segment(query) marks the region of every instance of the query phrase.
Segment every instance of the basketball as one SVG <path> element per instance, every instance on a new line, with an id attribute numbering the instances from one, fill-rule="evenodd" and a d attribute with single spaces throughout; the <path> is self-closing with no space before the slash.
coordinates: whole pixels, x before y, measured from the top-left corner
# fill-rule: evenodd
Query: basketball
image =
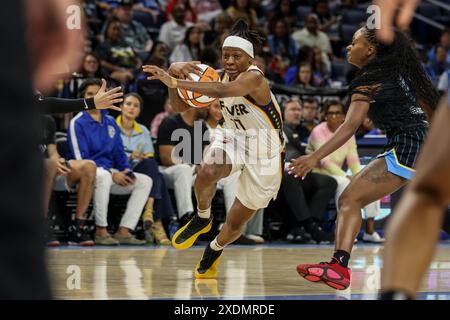
<path id="1" fill-rule="evenodd" d="M 197 108 L 204 108 L 209 106 L 216 98 L 211 97 L 195 92 L 184 89 L 177 89 L 179 97 L 192 107 Z M 194 73 L 190 73 L 191 78 L 195 81 L 206 82 L 215 82 L 219 80 L 219 76 L 216 70 L 204 64 L 198 64 L 197 66 L 201 68 L 202 75 L 200 76 Z"/>

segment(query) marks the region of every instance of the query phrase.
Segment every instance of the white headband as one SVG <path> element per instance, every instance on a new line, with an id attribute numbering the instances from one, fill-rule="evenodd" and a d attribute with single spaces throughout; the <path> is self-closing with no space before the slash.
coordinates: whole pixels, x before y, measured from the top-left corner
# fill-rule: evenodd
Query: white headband
<path id="1" fill-rule="evenodd" d="M 222 47 L 230 47 L 242 49 L 245 52 L 252 58 L 254 58 L 254 55 L 253 44 L 249 41 L 241 37 L 237 36 L 228 36 L 225 40 Z"/>

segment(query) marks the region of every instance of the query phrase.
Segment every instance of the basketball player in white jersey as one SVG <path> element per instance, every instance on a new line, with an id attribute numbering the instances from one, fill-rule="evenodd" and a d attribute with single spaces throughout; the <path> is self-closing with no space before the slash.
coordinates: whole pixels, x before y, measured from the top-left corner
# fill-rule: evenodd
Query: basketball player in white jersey
<path id="1" fill-rule="evenodd" d="M 168 73 L 154 66 L 144 66 L 143 70 L 151 75 L 148 79 L 158 79 L 168 86 L 171 104 L 180 112 L 189 106 L 177 96 L 176 89 L 182 88 L 219 99 L 225 122 L 223 129 L 217 129 L 213 135 L 213 140 L 205 154 L 195 182 L 195 192 L 198 205 L 197 212 L 187 224 L 176 232 L 172 240 L 173 246 L 178 249 L 186 249 L 193 245 L 198 236 L 209 231 L 212 224 L 211 203 L 216 191 L 216 182 L 240 170 L 239 185 L 234 203 L 227 216 L 225 224 L 218 235 L 207 247 L 200 262 L 196 265 L 195 274 L 196 279 L 216 278 L 220 257 L 225 246 L 236 240 L 242 233 L 246 223 L 258 209 L 266 207 L 271 199 L 275 198 L 280 187 L 282 167 L 282 153 L 284 146 L 282 131 L 282 121 L 280 109 L 261 70 L 251 64 L 254 57 L 253 43 L 257 44 L 261 41 L 257 33 L 248 29 L 248 25 L 242 19 L 234 25 L 231 35 L 224 40 L 222 51 L 222 59 L 224 70 L 220 82 L 198 82 L 177 79 L 170 74 L 184 78 L 189 72 L 194 70 L 192 63 L 179 64 L 172 66 Z"/>

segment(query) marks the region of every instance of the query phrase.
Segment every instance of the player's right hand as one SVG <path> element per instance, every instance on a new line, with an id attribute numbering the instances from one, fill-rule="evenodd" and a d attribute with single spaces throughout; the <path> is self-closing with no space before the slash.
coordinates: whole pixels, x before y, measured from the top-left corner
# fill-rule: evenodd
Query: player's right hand
<path id="1" fill-rule="evenodd" d="M 199 61 L 194 61 L 190 62 L 176 62 L 171 64 L 168 71 L 170 75 L 183 80 L 187 79 L 189 80 L 193 80 L 189 73 L 193 73 L 199 75 L 197 76 L 201 76 L 201 73 L 202 69 L 201 69 L 196 65 L 202 63 Z"/>

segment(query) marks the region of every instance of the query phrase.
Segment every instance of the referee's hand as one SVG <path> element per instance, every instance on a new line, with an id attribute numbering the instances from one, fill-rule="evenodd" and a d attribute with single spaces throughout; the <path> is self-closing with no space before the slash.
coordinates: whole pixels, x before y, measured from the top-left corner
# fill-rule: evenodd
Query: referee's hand
<path id="1" fill-rule="evenodd" d="M 94 102 L 96 109 L 110 109 L 118 111 L 121 111 L 121 108 L 114 106 L 115 103 L 119 103 L 123 101 L 123 93 L 121 87 L 117 87 L 110 90 L 106 92 L 106 80 L 102 78 L 102 85 L 98 92 L 94 97 Z"/>

